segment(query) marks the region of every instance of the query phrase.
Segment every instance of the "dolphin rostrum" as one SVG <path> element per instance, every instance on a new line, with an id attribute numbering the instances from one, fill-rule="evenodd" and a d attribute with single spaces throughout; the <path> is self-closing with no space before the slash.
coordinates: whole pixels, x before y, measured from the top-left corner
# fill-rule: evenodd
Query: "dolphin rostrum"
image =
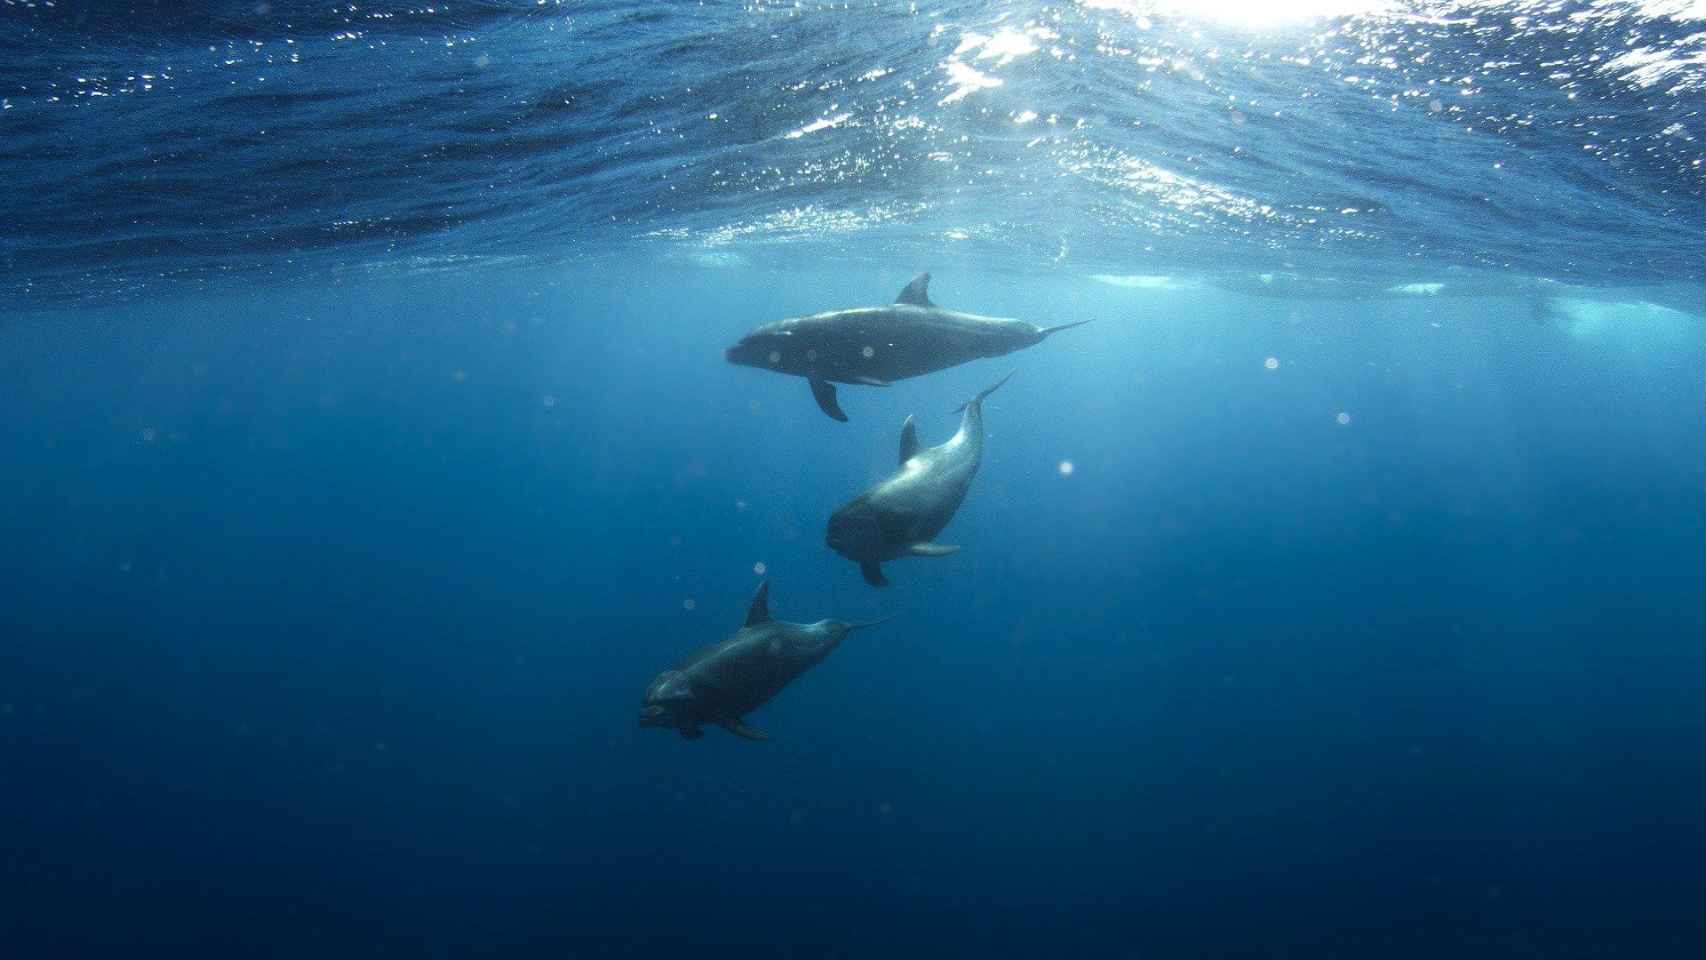
<path id="1" fill-rule="evenodd" d="M 982 401 L 1010 378 L 1011 372 L 964 404 L 961 426 L 949 440 L 938 446 L 921 449 L 913 417 L 909 416 L 901 429 L 898 471 L 864 491 L 833 514 L 828 523 L 825 545 L 859 564 L 865 581 L 873 586 L 887 586 L 880 563 L 904 556 L 945 556 L 960 549 L 931 541 L 948 524 L 961 504 L 980 465 L 984 439 Z"/>
<path id="2" fill-rule="evenodd" d="M 828 619 L 809 624 L 793 623 L 770 619 L 767 603 L 769 580 L 762 582 L 751 602 L 745 624 L 729 638 L 698 650 L 674 668 L 658 674 L 646 688 L 639 716 L 639 725 L 675 728 L 685 740 L 702 738 L 701 724 L 715 724 L 749 741 L 768 739 L 766 735 L 744 723 L 744 715 L 769 701 L 792 681 L 827 657 L 851 631 L 887 621 L 850 622 Z"/>
<path id="3" fill-rule="evenodd" d="M 848 419 L 838 404 L 834 383 L 886 386 L 897 380 L 919 376 L 980 358 L 1000 356 L 1039 343 L 1053 333 L 1089 322 L 1085 320 L 1044 327 L 1016 319 L 975 315 L 938 308 L 928 297 L 929 274 L 924 272 L 910 282 L 891 305 L 842 309 L 781 320 L 758 327 L 725 352 L 727 360 L 733 363 L 805 377 L 820 408 L 831 418 L 844 422 Z"/>

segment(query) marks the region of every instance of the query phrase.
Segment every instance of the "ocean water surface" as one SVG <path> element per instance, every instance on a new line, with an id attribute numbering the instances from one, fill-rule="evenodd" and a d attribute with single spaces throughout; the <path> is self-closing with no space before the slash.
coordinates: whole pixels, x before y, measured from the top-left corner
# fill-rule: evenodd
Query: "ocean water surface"
<path id="1" fill-rule="evenodd" d="M 1706 11 L 1685 2 L 1217 3 L 107 3 L 0 0 L 0 936 L 8 956 L 330 956 L 1699 957 L 1706 948 L 1706 604 L 1706 118 Z M 886 304 L 924 270 L 942 307 L 1047 324 L 1095 320 L 1026 350 L 882 387 L 841 386 L 847 424 L 824 418 L 801 379 L 728 364 L 722 351 L 760 323 L 839 307 Z M 739 627 L 762 580 L 779 619 L 895 619 L 859 634 L 748 719 L 769 741 L 641 728 L 635 713 L 653 675 Z M 912 414 L 927 445 L 953 433 L 959 404 L 1012 369 L 986 406 L 987 452 L 967 500 L 941 538 L 959 554 L 893 561 L 881 591 L 823 544 L 829 513 L 895 465 L 901 422 Z"/>

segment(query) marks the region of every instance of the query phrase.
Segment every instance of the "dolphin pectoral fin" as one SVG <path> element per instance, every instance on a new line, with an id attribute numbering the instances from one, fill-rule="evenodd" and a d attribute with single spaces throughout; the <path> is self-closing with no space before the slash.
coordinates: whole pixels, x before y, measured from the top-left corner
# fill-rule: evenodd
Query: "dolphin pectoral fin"
<path id="1" fill-rule="evenodd" d="M 919 275 L 906 286 L 897 297 L 896 303 L 929 308 L 935 306 L 930 300 L 928 294 L 928 287 L 931 275 L 927 272 Z"/>
<path id="2" fill-rule="evenodd" d="M 1092 320 L 1084 320 L 1066 323 L 1045 327 L 1041 331 L 1044 338 L 1061 331 L 1083 325 L 1092 322 Z"/>
<path id="3" fill-rule="evenodd" d="M 813 397 L 824 413 L 833 419 L 842 422 L 847 422 L 848 418 L 839 406 L 834 385 L 826 381 L 818 379 L 810 379 L 809 383 Z"/>
<path id="4" fill-rule="evenodd" d="M 875 561 L 865 561 L 860 564 L 863 578 L 870 585 L 876 587 L 883 587 L 889 584 L 888 579 L 884 576 L 879 563 Z"/>
<path id="5" fill-rule="evenodd" d="M 917 454 L 920 445 L 917 435 L 917 429 L 913 417 L 909 415 L 903 424 L 900 436 L 899 453 L 899 462 L 903 465 Z"/>
<path id="6" fill-rule="evenodd" d="M 729 732 L 744 739 L 757 741 L 768 740 L 768 735 L 756 729 L 746 725 L 739 719 L 720 721 L 719 725 Z"/>
<path id="7" fill-rule="evenodd" d="M 957 545 L 946 545 L 927 542 L 919 542 L 911 545 L 908 549 L 910 555 L 924 557 L 938 557 L 947 556 L 958 552 L 961 548 Z"/>

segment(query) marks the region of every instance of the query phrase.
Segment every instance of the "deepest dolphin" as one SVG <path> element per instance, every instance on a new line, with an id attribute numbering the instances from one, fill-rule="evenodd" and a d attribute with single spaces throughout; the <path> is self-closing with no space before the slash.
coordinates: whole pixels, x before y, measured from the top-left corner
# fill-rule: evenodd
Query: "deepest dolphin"
<path id="1" fill-rule="evenodd" d="M 962 406 L 963 416 L 959 430 L 943 445 L 921 449 L 913 417 L 907 417 L 900 434 L 899 471 L 867 489 L 835 512 L 828 522 L 825 545 L 859 564 L 865 581 L 875 587 L 889 584 L 879 564 L 904 556 L 943 556 L 956 552 L 960 547 L 936 544 L 931 540 L 948 524 L 961 504 L 980 465 L 984 439 L 982 401 L 1010 378 L 1011 372 Z"/>
<path id="2" fill-rule="evenodd" d="M 725 352 L 728 362 L 805 377 L 820 408 L 831 418 L 845 422 L 848 418 L 839 406 L 834 383 L 888 386 L 892 381 L 919 376 L 980 358 L 1000 356 L 1037 344 L 1055 332 L 1091 322 L 1086 320 L 1045 327 L 1017 319 L 982 316 L 941 309 L 928 298 L 929 273 L 924 273 L 909 282 L 892 305 L 849 308 L 777 321 L 758 327 Z"/>
<path id="3" fill-rule="evenodd" d="M 639 725 L 675 728 L 685 740 L 702 738 L 701 724 L 715 724 L 749 741 L 768 739 L 765 734 L 745 724 L 744 715 L 769 701 L 791 682 L 831 654 L 851 631 L 887 621 L 848 622 L 828 619 L 809 624 L 792 623 L 770 619 L 767 604 L 769 580 L 760 584 L 750 606 L 744 626 L 727 639 L 700 649 L 671 670 L 660 673 L 646 688 L 639 716 Z"/>

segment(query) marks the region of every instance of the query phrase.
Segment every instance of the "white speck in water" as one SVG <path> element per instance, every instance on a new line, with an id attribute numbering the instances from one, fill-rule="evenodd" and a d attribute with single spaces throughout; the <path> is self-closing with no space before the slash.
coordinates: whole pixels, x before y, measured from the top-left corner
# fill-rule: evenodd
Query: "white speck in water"
<path id="1" fill-rule="evenodd" d="M 1060 461 L 1058 468 L 1059 474 L 1063 477 L 1068 477 L 1072 475 L 1075 469 L 1074 463 L 1070 459 Z"/>
<path id="2" fill-rule="evenodd" d="M 1275 357 L 1270 356 L 1264 361 L 1264 365 L 1267 370 L 1276 370 L 1280 365 L 1280 361 Z"/>
<path id="3" fill-rule="evenodd" d="M 1336 417 L 1336 422 L 1342 426 L 1348 426 L 1351 422 L 1351 415 L 1347 412 L 1339 412 Z"/>
<path id="4" fill-rule="evenodd" d="M 875 349 L 871 346 L 866 346 L 861 349 L 861 355 L 867 359 L 873 358 L 875 354 Z"/>
<path id="5" fill-rule="evenodd" d="M 544 407 L 548 408 L 554 408 L 558 403 L 556 396 L 547 394 L 548 395 L 543 396 L 541 401 Z"/>
<path id="6" fill-rule="evenodd" d="M 688 598 L 683 601 L 683 609 L 690 612 L 696 608 L 696 602 L 693 598 Z"/>
<path id="7" fill-rule="evenodd" d="M 743 511 L 747 509 L 748 503 L 743 499 L 737 499 L 735 502 L 735 508 L 739 511 Z"/>
<path id="8" fill-rule="evenodd" d="M 140 433 L 142 441 L 148 444 L 153 444 L 157 438 L 157 430 L 153 427 L 144 427 Z"/>
<path id="9" fill-rule="evenodd" d="M 753 570 L 756 575 L 764 575 L 767 571 L 767 566 L 764 562 L 760 561 L 754 564 Z"/>

